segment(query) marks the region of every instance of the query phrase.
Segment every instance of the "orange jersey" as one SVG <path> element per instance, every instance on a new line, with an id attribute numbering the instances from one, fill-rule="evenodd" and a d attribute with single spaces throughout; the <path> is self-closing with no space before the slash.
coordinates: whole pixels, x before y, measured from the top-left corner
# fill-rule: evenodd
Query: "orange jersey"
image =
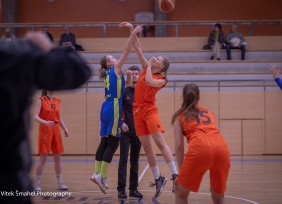
<path id="1" fill-rule="evenodd" d="M 155 96 L 158 91 L 166 85 L 165 83 L 164 86 L 160 87 L 153 87 L 148 85 L 145 81 L 146 73 L 147 69 L 148 68 L 144 67 L 137 82 L 135 89 L 134 98 L 134 104 L 138 106 L 151 105 L 155 104 L 156 100 Z M 153 78 L 156 79 L 165 79 L 165 76 L 164 76 L 160 74 L 153 74 Z"/>
<path id="2" fill-rule="evenodd" d="M 53 99 L 51 100 L 46 96 L 42 96 L 44 97 L 41 97 L 42 104 L 41 109 L 39 116 L 41 119 L 46 120 L 52 121 L 56 122 L 56 123 L 60 121 L 60 104 L 61 100 L 57 98 L 53 97 Z"/>
<path id="3" fill-rule="evenodd" d="M 180 170 L 177 181 L 180 185 L 192 191 L 196 192 L 199 190 L 200 184 L 205 173 L 208 169 L 210 173 L 210 185 L 217 193 L 222 194 L 226 191 L 226 184 L 229 171 L 230 167 L 230 159 L 228 146 L 223 136 L 219 132 L 215 124 L 215 119 L 213 114 L 206 109 L 200 106 L 196 106 L 199 110 L 199 115 L 192 120 L 185 121 L 183 113 L 179 115 L 179 119 L 181 124 L 183 133 L 187 138 L 188 143 L 189 143 L 187 152 Z"/>
<path id="4" fill-rule="evenodd" d="M 179 118 L 183 130 L 183 134 L 187 137 L 188 143 L 194 137 L 199 136 L 204 134 L 215 135 L 220 135 L 220 134 L 215 122 L 215 118 L 213 113 L 208 111 L 208 110 L 200 106 L 196 106 L 199 110 L 199 114 L 196 118 L 191 121 L 190 120 L 186 121 L 185 122 L 184 115 L 182 114 L 180 114 Z"/>
<path id="5" fill-rule="evenodd" d="M 59 123 L 60 119 L 60 99 L 54 97 L 51 101 L 48 96 L 44 96 L 40 98 L 42 102 L 41 108 L 39 116 L 41 119 L 49 121 L 54 121 L 55 125 L 54 126 L 50 126 L 40 123 L 39 127 L 38 148 L 39 154 L 48 154 L 52 151 L 54 154 L 58 154 L 63 153 L 64 150 L 61 136 Z"/>

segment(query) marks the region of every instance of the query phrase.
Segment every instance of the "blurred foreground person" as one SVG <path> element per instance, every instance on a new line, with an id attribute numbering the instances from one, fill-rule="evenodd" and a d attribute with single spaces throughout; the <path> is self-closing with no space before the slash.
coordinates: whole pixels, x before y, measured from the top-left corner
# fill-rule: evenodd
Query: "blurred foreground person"
<path id="1" fill-rule="evenodd" d="M 28 134 L 30 122 L 29 108 L 31 104 L 33 95 L 37 89 L 46 89 L 51 91 L 56 90 L 71 89 L 79 87 L 87 81 L 91 75 L 91 71 L 82 59 L 71 48 L 55 48 L 46 35 L 40 32 L 28 32 L 25 38 L 16 40 L 8 45 L 1 43 L 0 48 L 0 121 L 1 135 L 0 139 L 2 146 L 0 153 L 1 162 L 0 185 L 1 196 L 0 203 L 31 203 L 31 198 L 29 195 L 25 196 L 16 196 L 16 192 L 27 192 L 32 190 L 29 174 L 31 166 L 31 155 Z M 14 196 L 4 196 L 5 192 L 14 194 Z"/>

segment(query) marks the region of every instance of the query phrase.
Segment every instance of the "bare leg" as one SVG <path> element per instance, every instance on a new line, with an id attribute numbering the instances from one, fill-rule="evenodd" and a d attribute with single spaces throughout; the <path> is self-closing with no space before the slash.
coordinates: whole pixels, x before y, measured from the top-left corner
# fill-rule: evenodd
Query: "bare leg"
<path id="1" fill-rule="evenodd" d="M 40 154 L 40 159 L 38 165 L 36 169 L 36 176 L 41 176 L 43 172 L 45 164 L 47 160 L 48 156 L 48 154 Z"/>
<path id="2" fill-rule="evenodd" d="M 171 151 L 164 138 L 164 137 L 163 133 L 159 132 L 155 132 L 157 133 L 153 133 L 152 136 L 156 144 L 162 153 L 164 158 L 167 163 L 172 162 L 170 161 L 174 161 L 174 159 Z"/>
<path id="3" fill-rule="evenodd" d="M 145 136 L 140 136 L 139 139 L 143 147 L 145 152 L 146 152 L 147 159 L 150 166 L 151 167 L 156 166 L 157 164 L 157 160 L 155 152 L 154 152 L 151 140 L 151 136 L 149 135 L 143 135 Z"/>
<path id="4" fill-rule="evenodd" d="M 61 155 L 59 154 L 55 154 L 53 155 L 54 161 L 54 166 L 56 174 L 61 174 Z"/>
<path id="5" fill-rule="evenodd" d="M 175 185 L 176 186 L 175 189 L 175 203 L 180 204 L 188 204 L 188 199 L 190 192 L 191 191 L 183 187 L 176 182 Z"/>
<path id="6" fill-rule="evenodd" d="M 214 204 L 224 204 L 224 194 L 219 194 L 215 192 L 213 188 L 210 189 L 212 198 Z"/>

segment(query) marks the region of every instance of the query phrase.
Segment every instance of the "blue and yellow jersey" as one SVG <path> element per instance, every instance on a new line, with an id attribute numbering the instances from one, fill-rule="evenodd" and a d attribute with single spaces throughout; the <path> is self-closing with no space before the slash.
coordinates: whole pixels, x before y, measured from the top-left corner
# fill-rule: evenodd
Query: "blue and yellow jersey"
<path id="1" fill-rule="evenodd" d="M 110 67 L 106 72 L 106 76 L 104 81 L 105 89 L 105 96 L 106 100 L 105 101 L 102 105 L 100 115 L 101 126 L 100 133 L 101 136 L 107 136 L 111 135 L 113 136 L 120 137 L 121 133 L 121 126 L 122 122 L 121 118 L 122 114 L 122 104 L 125 85 L 125 80 L 123 74 L 119 79 L 115 73 L 114 67 Z"/>
<path id="2" fill-rule="evenodd" d="M 106 72 L 106 76 L 104 81 L 105 91 L 105 98 L 107 99 L 122 98 L 123 96 L 125 84 L 124 76 L 122 75 L 119 79 L 115 73 L 114 67 L 113 66 L 109 68 L 108 69 Z"/>

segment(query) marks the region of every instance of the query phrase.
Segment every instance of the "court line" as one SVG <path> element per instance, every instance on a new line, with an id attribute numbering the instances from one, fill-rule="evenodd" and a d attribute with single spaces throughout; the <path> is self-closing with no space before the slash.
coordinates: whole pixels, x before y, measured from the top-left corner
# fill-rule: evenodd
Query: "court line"
<path id="1" fill-rule="evenodd" d="M 233 163 L 282 163 L 282 159 L 231 159 L 230 162 Z M 95 159 L 90 159 L 92 160 L 86 159 L 66 159 L 62 158 L 61 162 L 64 163 L 95 163 Z M 120 161 L 117 159 L 113 159 L 111 163 L 117 164 Z M 147 163 L 147 161 L 146 159 L 143 159 L 139 160 L 139 163 Z M 165 163 L 165 160 L 162 159 L 158 159 L 157 162 L 161 163 Z M 36 163 L 40 162 L 39 161 L 39 159 L 35 158 L 33 158 L 33 162 Z M 47 163 L 53 163 L 53 158 L 51 159 L 48 158 Z M 37 157 L 36 155 L 35 157 Z"/>
<path id="2" fill-rule="evenodd" d="M 230 196 L 224 195 L 225 198 L 229 198 L 234 199 L 245 201 L 253 204 L 259 204 L 259 203 L 254 201 L 243 198 L 232 196 Z M 207 195 L 211 196 L 211 194 L 209 193 L 204 193 L 196 192 L 198 193 L 192 192 L 190 193 L 199 194 Z"/>
<path id="3" fill-rule="evenodd" d="M 149 166 L 148 162 L 146 166 L 144 169 L 138 179 L 138 184 L 139 184 L 147 170 L 148 170 Z"/>
<path id="4" fill-rule="evenodd" d="M 225 195 L 225 198 L 228 198 L 238 200 L 245 201 L 252 204 L 258 204 L 260 203 L 251 200 L 239 197 Z M 71 192 L 74 193 L 101 193 L 101 191 L 73 191 L 75 192 Z M 210 196 L 212 195 L 210 193 L 192 192 L 190 192 L 194 194 L 198 194 Z M 107 190 L 107 192 L 110 192 L 110 194 L 105 194 L 108 195 L 112 195 L 111 193 L 112 193 L 116 194 L 117 191 L 115 190 Z M 154 190 L 144 190 L 144 189 L 141 191 L 145 192 L 143 191 L 150 192 L 154 192 Z M 170 193 L 171 195 L 171 191 L 163 191 L 163 193 Z"/>

